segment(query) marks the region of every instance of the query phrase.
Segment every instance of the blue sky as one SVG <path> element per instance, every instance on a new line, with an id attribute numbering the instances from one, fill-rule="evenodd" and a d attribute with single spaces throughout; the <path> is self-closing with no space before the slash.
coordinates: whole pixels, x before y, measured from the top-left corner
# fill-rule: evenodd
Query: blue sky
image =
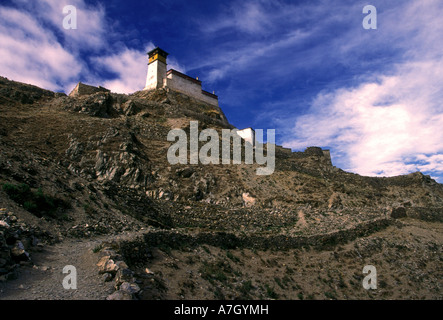
<path id="1" fill-rule="evenodd" d="M 147 66 L 146 51 L 158 46 L 170 53 L 168 60 L 169 66 L 203 81 L 203 88 L 218 95 L 221 106 L 231 123 L 239 128 L 276 129 L 276 142 L 299 151 L 313 145 L 331 149 L 333 164 L 345 170 L 369 176 L 390 176 L 420 171 L 443 183 L 443 22 L 443 1 L 436 0 L 298 1 L 259 0 L 231 1 L 167 1 L 7 0 L 0 3 L 0 75 L 56 91 L 69 92 L 78 81 L 106 87 L 116 92 L 131 93 L 144 88 Z M 63 29 L 63 8 L 66 4 L 77 7 L 77 30 Z M 363 29 L 363 7 L 369 4 L 377 8 L 377 30 Z"/>

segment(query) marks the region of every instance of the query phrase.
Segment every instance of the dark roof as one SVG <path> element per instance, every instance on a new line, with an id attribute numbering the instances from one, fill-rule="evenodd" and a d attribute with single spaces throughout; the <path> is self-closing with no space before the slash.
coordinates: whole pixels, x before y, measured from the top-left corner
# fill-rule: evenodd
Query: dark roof
<path id="1" fill-rule="evenodd" d="M 214 94 L 204 90 L 202 90 L 202 94 L 203 94 L 216 99 L 218 100 L 218 96 Z"/>
<path id="2" fill-rule="evenodd" d="M 158 47 L 157 47 L 147 53 L 150 56 L 156 53 L 158 53 L 163 56 L 166 57 L 170 54 L 160 48 Z"/>

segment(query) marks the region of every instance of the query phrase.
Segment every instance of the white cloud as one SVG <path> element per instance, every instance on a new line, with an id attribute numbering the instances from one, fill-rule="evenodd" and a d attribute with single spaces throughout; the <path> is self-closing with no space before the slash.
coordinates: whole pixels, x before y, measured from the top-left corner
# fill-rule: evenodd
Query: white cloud
<path id="1" fill-rule="evenodd" d="M 250 43 L 244 46 L 240 46 L 231 51 L 216 52 L 217 54 L 207 59 L 207 62 L 199 62 L 198 68 L 206 66 L 216 67 L 210 70 L 206 81 L 211 83 L 228 75 L 232 76 L 235 74 L 246 71 L 251 71 L 258 72 L 257 64 L 263 64 L 264 59 L 271 61 L 278 58 L 280 52 L 287 49 L 301 44 L 312 34 L 308 31 L 295 30 L 286 34 L 280 38 L 271 42 L 264 46 L 262 42 Z M 280 76 L 285 72 L 291 72 L 287 65 L 286 64 L 276 65 L 272 68 L 265 68 L 269 78 Z M 298 64 L 302 65 L 305 61 L 300 60 L 294 60 L 290 62 L 292 66 Z M 197 69 L 197 66 L 192 67 Z"/>
<path id="2" fill-rule="evenodd" d="M 308 145 L 331 146 L 335 163 L 349 170 L 364 175 L 373 175 L 391 176 L 417 171 L 422 171 L 433 176 L 443 176 L 443 90 L 441 86 L 443 82 L 443 60 L 438 43 L 443 43 L 443 36 L 440 18 L 442 10 L 440 2 L 430 1 L 428 2 L 409 2 L 394 20 L 385 20 L 383 32 L 386 36 L 385 41 L 389 42 L 389 35 L 398 39 L 396 43 L 405 48 L 405 59 L 389 69 L 389 75 L 380 72 L 353 88 L 342 88 L 326 93 L 320 93 L 313 102 L 308 113 L 296 119 L 291 138 L 283 142 L 285 146 L 301 149 Z"/>
<path id="3" fill-rule="evenodd" d="M 147 69 L 147 64 L 146 51 L 143 52 L 131 49 L 125 48 L 122 52 L 112 55 L 104 57 L 97 57 L 93 59 L 94 63 L 97 63 L 100 67 L 116 74 L 118 76 L 114 79 L 105 81 L 102 85 L 114 92 L 123 93 L 132 93 L 136 91 L 141 90 L 144 88 Z M 153 49 L 155 47 L 151 44 L 148 45 L 147 50 Z"/>
<path id="4" fill-rule="evenodd" d="M 329 23 L 332 16 L 335 21 L 337 15 L 333 16 L 329 12 L 341 12 L 340 19 L 350 14 L 351 8 L 356 4 L 342 4 L 336 3 L 332 6 L 329 0 L 322 0 L 315 2 L 284 2 L 272 0 L 247 0 L 243 1 L 235 1 L 231 2 L 214 17 L 210 16 L 208 20 L 204 21 L 200 21 L 200 25 L 202 33 L 212 36 L 221 33 L 229 33 L 236 34 L 241 33 L 247 36 L 256 36 L 262 39 L 266 36 L 270 35 L 274 36 L 294 29 L 294 25 L 298 25 L 307 24 L 311 27 L 315 28 L 317 22 L 325 23 Z M 327 11 L 328 15 L 324 15 L 325 11 Z"/>
<path id="5" fill-rule="evenodd" d="M 82 76 L 86 78 L 91 76 L 90 70 L 82 59 L 79 52 L 83 50 L 93 51 L 102 48 L 106 42 L 104 35 L 106 31 L 106 25 L 103 7 L 92 7 L 85 4 L 83 0 L 47 0 L 35 1 L 15 0 L 14 2 L 20 9 L 0 5 L 0 52 L 1 56 L 0 63 L 1 75 L 14 80 L 32 84 L 55 91 L 72 89 L 72 85 Z M 77 30 L 67 30 L 63 28 L 63 7 L 68 4 L 73 5 L 77 8 Z"/>
<path id="6" fill-rule="evenodd" d="M 26 9 L 30 15 L 41 21 L 48 23 L 63 36 L 64 46 L 72 50 L 97 50 L 103 48 L 106 42 L 107 25 L 105 19 L 105 8 L 98 3 L 96 6 L 88 5 L 82 0 L 41 0 L 37 1 L 15 0 L 16 3 L 20 5 L 22 9 Z M 63 21 L 67 14 L 63 13 L 63 8 L 69 5 L 76 7 L 77 29 L 65 29 L 63 26 Z"/>
<path id="7" fill-rule="evenodd" d="M 15 80 L 29 83 L 53 90 L 57 90 L 61 89 L 59 84 L 68 81 L 82 70 L 82 66 L 72 54 L 63 48 L 52 33 L 46 32 L 42 25 L 32 15 L 10 8 L 0 7 L 0 54 L 2 58 L 0 61 L 0 68 L 2 75 Z"/>
<path id="8" fill-rule="evenodd" d="M 217 21 L 213 21 L 209 24 L 204 24 L 203 31 L 207 33 L 221 32 L 222 31 L 231 29 L 235 29 L 241 32 L 256 34 L 254 33 L 265 32 L 272 27 L 271 18 L 270 20 L 269 12 L 266 12 L 265 8 L 262 3 L 259 2 L 243 1 L 241 2 L 236 2 L 228 7 L 225 13 L 220 16 Z"/>
<path id="9" fill-rule="evenodd" d="M 114 91 L 128 93 L 143 89 L 147 68 L 147 62 L 146 51 L 140 51 L 123 47 L 119 53 L 109 53 L 109 42 L 113 35 L 106 22 L 104 8 L 99 5 L 95 7 L 88 5 L 82 0 L 43 0 L 37 1 L 15 0 L 20 9 L 12 7 L 0 6 L 0 74 L 13 80 L 33 84 L 51 90 L 58 91 L 62 90 L 69 94 L 79 80 L 92 84 L 106 86 Z M 63 7 L 68 4 L 77 7 L 77 30 L 67 30 L 63 28 Z M 101 74 L 105 74 L 113 72 L 117 75 L 114 80 L 103 81 Z M 82 51 L 95 52 L 95 56 L 90 56 L 90 60 L 86 61 Z M 179 69 L 184 69 L 176 63 L 171 59 L 172 65 Z M 149 43 L 146 49 L 153 49 L 153 45 Z"/>
<path id="10" fill-rule="evenodd" d="M 346 163 L 348 169 L 364 175 L 383 175 L 390 176 L 430 167 L 408 164 L 404 162 L 413 155 L 417 157 L 443 151 L 443 107 L 441 100 L 433 101 L 433 84 L 443 82 L 443 63 L 425 62 L 401 65 L 396 76 L 380 77 L 380 83 L 365 83 L 354 89 L 341 89 L 331 93 L 318 96 L 309 113 L 296 120 L 293 135 L 297 138 L 285 141 L 284 145 L 299 149 L 309 144 L 324 146 L 334 146 L 343 156 L 342 163 Z M 434 168 L 443 173 L 443 167 L 434 161 Z"/>
<path id="11" fill-rule="evenodd" d="M 154 44 L 149 43 L 144 51 L 142 51 L 126 48 L 119 53 L 107 56 L 93 58 L 93 62 L 100 67 L 116 74 L 114 79 L 105 81 L 102 85 L 114 92 L 121 93 L 132 93 L 136 91 L 142 90 L 145 86 L 146 77 L 148 68 L 147 63 L 148 61 L 146 53 L 154 48 Z M 184 73 L 184 68 L 172 57 L 168 59 L 168 67 Z"/>
<path id="12" fill-rule="evenodd" d="M 415 161 L 419 162 L 418 167 L 421 171 L 428 172 L 442 172 L 443 170 L 443 156 L 442 154 L 426 155 L 421 154 L 416 156 Z"/>
<path id="13" fill-rule="evenodd" d="M 63 20 L 60 16 L 60 14 L 66 5 L 72 5 L 76 7 L 77 17 L 77 29 L 75 30 L 59 29 L 63 32 L 67 46 L 80 51 L 82 48 L 98 50 L 103 48 L 107 44 L 106 37 L 106 33 L 109 32 L 105 19 L 105 9 L 99 4 L 93 7 L 86 5 L 83 0 L 43 0 L 49 6 L 50 10 L 45 11 L 48 19 L 50 19 L 54 26 L 61 27 Z"/>

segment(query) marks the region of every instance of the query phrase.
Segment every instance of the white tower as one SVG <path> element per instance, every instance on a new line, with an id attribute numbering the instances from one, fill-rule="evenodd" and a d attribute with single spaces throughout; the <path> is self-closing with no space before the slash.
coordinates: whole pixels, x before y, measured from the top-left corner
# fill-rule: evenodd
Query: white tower
<path id="1" fill-rule="evenodd" d="M 166 77 L 167 67 L 166 58 L 167 60 L 168 53 L 158 47 L 147 53 L 149 57 L 148 71 L 146 83 L 144 90 L 150 90 L 154 89 L 163 88 Z"/>

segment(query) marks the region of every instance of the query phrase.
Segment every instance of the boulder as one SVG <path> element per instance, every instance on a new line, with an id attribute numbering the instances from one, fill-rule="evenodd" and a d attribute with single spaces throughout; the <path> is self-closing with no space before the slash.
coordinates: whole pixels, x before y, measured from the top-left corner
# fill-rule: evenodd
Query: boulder
<path id="1" fill-rule="evenodd" d="M 108 282 L 112 280 L 113 276 L 111 273 L 104 273 L 102 277 L 102 278 L 104 282 Z"/>
<path id="2" fill-rule="evenodd" d="M 14 261 L 18 262 L 23 261 L 29 261 L 30 259 L 29 253 L 25 251 L 25 248 L 22 242 L 21 241 L 17 241 L 13 247 L 11 249 L 11 255 Z"/>
<path id="3" fill-rule="evenodd" d="M 109 257 L 111 256 L 105 256 L 101 258 L 97 264 L 97 265 L 99 269 L 99 273 L 103 274 L 104 273 L 110 273 L 114 275 L 116 274 L 119 269 L 118 265 Z"/>
<path id="4" fill-rule="evenodd" d="M 134 272 L 131 270 L 127 268 L 123 268 L 125 269 L 119 269 L 116 274 L 115 279 L 117 289 L 121 284 L 125 282 L 129 282 L 131 283 L 135 281 L 134 276 Z"/>
<path id="5" fill-rule="evenodd" d="M 139 293 L 141 289 L 140 288 L 136 283 L 123 282 L 120 286 L 120 290 L 118 291 L 122 291 L 131 294 L 135 294 Z"/>
<path id="6" fill-rule="evenodd" d="M 254 206 L 256 202 L 256 198 L 252 197 L 249 193 L 243 193 L 242 195 L 243 205 L 246 207 L 250 207 Z"/>
<path id="7" fill-rule="evenodd" d="M 106 300 L 132 300 L 133 298 L 131 294 L 127 292 L 118 290 L 120 291 L 117 291 L 107 297 Z"/>

